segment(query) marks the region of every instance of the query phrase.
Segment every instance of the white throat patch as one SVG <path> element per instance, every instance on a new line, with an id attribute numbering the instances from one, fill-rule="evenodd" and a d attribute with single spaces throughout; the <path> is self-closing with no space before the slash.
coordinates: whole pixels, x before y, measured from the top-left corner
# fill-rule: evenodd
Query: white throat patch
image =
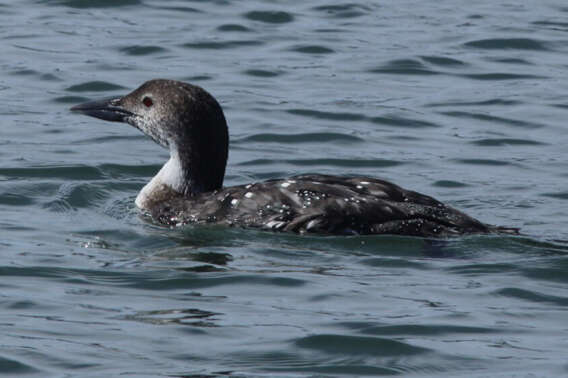
<path id="1" fill-rule="evenodd" d="M 170 158 L 148 184 L 145 185 L 138 195 L 135 201 L 138 208 L 147 209 L 149 201 L 152 199 L 157 192 L 163 190 L 165 186 L 177 192 L 181 193 L 183 189 L 183 175 L 181 163 L 177 149 L 171 149 L 170 154 Z"/>

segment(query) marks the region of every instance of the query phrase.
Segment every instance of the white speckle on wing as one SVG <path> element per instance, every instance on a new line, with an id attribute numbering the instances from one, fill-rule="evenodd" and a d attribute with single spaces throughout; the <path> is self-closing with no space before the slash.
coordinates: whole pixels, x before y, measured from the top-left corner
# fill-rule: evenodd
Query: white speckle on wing
<path id="1" fill-rule="evenodd" d="M 244 194 L 245 199 L 246 198 L 250 198 L 249 199 L 253 197 L 254 194 L 252 192 L 248 192 Z"/>
<path id="2" fill-rule="evenodd" d="M 306 226 L 306 230 L 310 230 L 316 226 L 319 222 L 319 221 L 314 219 L 314 220 L 309 221 Z"/>
<path id="3" fill-rule="evenodd" d="M 292 184 L 289 182 L 285 182 L 281 184 L 281 187 L 286 188 L 290 186 Z"/>
<path id="4" fill-rule="evenodd" d="M 245 186 L 246 189 L 250 189 L 248 188 L 252 187 L 252 184 L 249 184 Z"/>
<path id="5" fill-rule="evenodd" d="M 265 227 L 271 229 L 278 229 L 282 228 L 285 224 L 286 223 L 282 221 L 278 221 L 272 220 L 274 221 L 270 221 L 265 224 Z"/>
<path id="6" fill-rule="evenodd" d="M 356 187 L 357 189 L 361 189 L 364 187 L 361 185 L 357 185 Z"/>
<path id="7" fill-rule="evenodd" d="M 361 181 L 360 184 L 363 185 L 368 185 L 371 183 L 367 181 Z"/>
<path id="8" fill-rule="evenodd" d="M 235 206 L 239 203 L 238 199 L 234 199 L 231 201 L 231 205 L 233 206 Z"/>

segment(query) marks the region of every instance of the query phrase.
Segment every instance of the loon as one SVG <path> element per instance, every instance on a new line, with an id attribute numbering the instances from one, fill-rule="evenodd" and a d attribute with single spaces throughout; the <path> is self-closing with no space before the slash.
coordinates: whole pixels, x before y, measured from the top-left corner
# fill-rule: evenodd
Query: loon
<path id="1" fill-rule="evenodd" d="M 125 96 L 88 102 L 72 107 L 72 111 L 108 121 L 128 123 L 141 131 L 170 152 L 170 158 L 156 175 L 140 192 L 135 201 L 136 205 L 162 225 L 176 226 L 194 223 L 208 223 L 255 228 L 276 231 L 330 235 L 353 235 L 384 234 L 426 237 L 444 237 L 469 234 L 517 233 L 518 229 L 485 224 L 429 196 L 405 189 L 386 181 L 374 178 L 355 176 L 348 177 L 317 174 L 298 175 L 285 179 L 276 179 L 230 187 L 222 187 L 228 155 L 229 137 L 227 124 L 221 107 L 214 97 L 199 86 L 173 80 L 155 79 L 146 82 L 138 88 Z"/>

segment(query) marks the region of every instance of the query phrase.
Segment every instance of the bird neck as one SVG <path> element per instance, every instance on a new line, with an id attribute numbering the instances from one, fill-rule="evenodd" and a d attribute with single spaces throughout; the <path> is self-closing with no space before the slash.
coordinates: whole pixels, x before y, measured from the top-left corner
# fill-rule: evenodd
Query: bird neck
<path id="1" fill-rule="evenodd" d="M 227 124 L 222 110 L 218 103 L 213 99 L 211 104 L 190 110 L 192 122 L 178 132 L 170 143 L 170 160 L 177 160 L 176 164 L 171 163 L 180 170 L 181 182 L 175 189 L 184 195 L 189 196 L 200 193 L 213 191 L 222 188 L 228 155 L 229 140 Z"/>
<path id="2" fill-rule="evenodd" d="M 219 148 L 210 147 L 205 143 L 196 142 L 192 139 L 183 144 L 184 148 L 177 148 L 174 143 L 170 144 L 170 158 L 148 184 L 141 190 L 136 199 L 136 205 L 143 209 L 149 209 L 152 203 L 164 200 L 174 192 L 185 197 L 190 197 L 196 194 L 214 191 L 222 187 L 226 164 L 228 147 L 228 139 L 226 132 L 219 141 L 223 143 Z"/>
<path id="3" fill-rule="evenodd" d="M 142 209 L 150 209 L 152 203 L 157 201 L 157 199 L 161 198 L 169 192 L 173 191 L 182 194 L 185 186 L 184 182 L 189 181 L 185 178 L 178 152 L 173 153 L 171 152 L 169 160 L 164 164 L 160 170 L 143 188 L 139 193 L 135 202 L 138 207 Z"/>
<path id="4" fill-rule="evenodd" d="M 223 183 L 227 157 L 226 153 L 223 155 L 222 149 L 211 146 L 206 143 L 188 143 L 183 148 L 171 150 L 170 159 L 164 166 L 169 165 L 166 170 L 168 179 L 168 185 L 176 191 L 186 196 L 190 196 L 205 192 L 210 192 L 221 188 Z"/>

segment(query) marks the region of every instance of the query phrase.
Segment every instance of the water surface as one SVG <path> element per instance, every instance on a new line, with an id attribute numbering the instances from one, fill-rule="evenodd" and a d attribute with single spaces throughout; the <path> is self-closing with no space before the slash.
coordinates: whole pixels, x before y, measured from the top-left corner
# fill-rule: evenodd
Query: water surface
<path id="1" fill-rule="evenodd" d="M 0 372 L 12 376 L 361 376 L 368 375 L 465 376 L 558 376 L 566 374 L 568 287 L 567 93 L 568 7 L 561 1 L 516 4 L 502 1 L 407 1 L 357 2 L 27 0 L 0 3 L 0 40 L 2 44 L 0 102 L 0 289 Z M 108 123 L 69 113 L 70 106 L 90 99 L 126 93 L 148 79 L 160 77 L 188 81 L 206 88 L 221 102 L 230 126 L 231 144 L 226 186 L 308 172 L 379 176 L 440 199 L 488 223 L 522 227 L 523 237 L 469 237 L 436 242 L 400 237 L 312 237 L 213 227 L 161 228 L 140 217 L 133 203 L 139 189 L 157 172 L 169 155 L 128 125 Z"/>

